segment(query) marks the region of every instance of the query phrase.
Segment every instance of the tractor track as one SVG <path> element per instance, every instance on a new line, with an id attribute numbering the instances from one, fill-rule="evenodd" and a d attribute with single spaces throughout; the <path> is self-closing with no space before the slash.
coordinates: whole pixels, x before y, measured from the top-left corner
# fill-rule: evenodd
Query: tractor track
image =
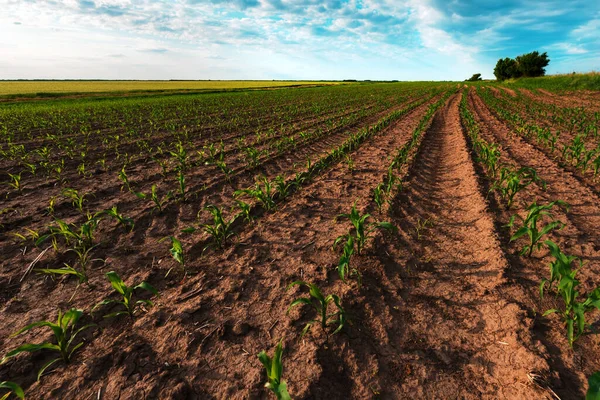
<path id="1" fill-rule="evenodd" d="M 519 305 L 504 296 L 497 290 L 504 282 L 503 274 L 508 265 L 494 227 L 494 221 L 483 196 L 460 123 L 458 108 L 461 95 L 455 95 L 436 115 L 424 139 L 403 191 L 395 200 L 393 206 L 393 221 L 401 227 L 401 238 L 398 244 L 387 250 L 391 259 L 407 259 L 405 267 L 397 265 L 398 272 L 403 271 L 402 305 L 390 325 L 390 343 L 402 350 L 384 362 L 391 369 L 400 367 L 411 374 L 404 373 L 402 382 L 389 382 L 394 397 L 436 398 L 443 392 L 445 398 L 477 399 L 486 398 L 517 398 L 526 399 L 543 398 L 545 394 L 528 383 L 528 373 L 547 373 L 548 367 L 545 360 L 537 354 L 530 330 L 533 322 Z M 416 228 L 428 220 L 432 223 L 416 234 Z"/>

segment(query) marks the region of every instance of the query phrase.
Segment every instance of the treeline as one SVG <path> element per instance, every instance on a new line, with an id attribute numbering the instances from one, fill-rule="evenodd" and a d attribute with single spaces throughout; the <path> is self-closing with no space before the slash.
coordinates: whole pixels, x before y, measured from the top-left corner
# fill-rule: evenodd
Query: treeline
<path id="1" fill-rule="evenodd" d="M 550 62 L 546 52 L 541 54 L 537 51 L 518 56 L 514 59 L 510 58 L 499 59 L 494 70 L 494 74 L 497 80 L 501 81 L 512 78 L 529 77 L 537 77 L 545 75 L 545 68 Z"/>

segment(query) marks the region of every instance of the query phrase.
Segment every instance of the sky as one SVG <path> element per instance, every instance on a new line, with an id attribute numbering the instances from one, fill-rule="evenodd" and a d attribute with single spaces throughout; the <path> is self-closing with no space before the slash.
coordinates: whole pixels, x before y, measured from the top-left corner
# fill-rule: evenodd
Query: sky
<path id="1" fill-rule="evenodd" d="M 400 80 L 462 80 L 480 72 L 484 78 L 493 78 L 493 68 L 498 58 L 511 57 L 536 50 L 547 53 L 551 61 L 546 73 L 600 71 L 600 0 L 503 1 L 427 0 L 126 0 L 0 0 L 0 79 L 250 79 L 339 80 L 343 79 Z"/>

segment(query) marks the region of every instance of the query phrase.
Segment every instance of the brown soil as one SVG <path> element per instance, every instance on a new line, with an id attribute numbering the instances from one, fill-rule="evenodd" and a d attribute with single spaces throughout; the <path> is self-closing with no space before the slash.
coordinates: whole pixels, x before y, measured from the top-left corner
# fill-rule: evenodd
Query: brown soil
<path id="1" fill-rule="evenodd" d="M 600 110 L 600 104 L 597 98 L 596 99 L 583 96 L 579 92 L 575 93 L 570 93 L 558 94 L 547 91 L 543 89 L 537 89 L 536 91 L 520 88 L 518 92 L 533 100 L 547 104 L 551 104 L 562 107 L 584 107 L 589 111 L 596 111 Z"/>
<path id="2" fill-rule="evenodd" d="M 27 266 L 40 250 L 26 249 L 22 254 L 5 240 L 1 280 L 0 354 L 26 341 L 40 342 L 50 336 L 31 333 L 8 340 L 8 335 L 29 322 L 54 317 L 57 307 L 64 309 L 73 305 L 87 309 L 111 294 L 102 273 L 115 269 L 131 284 L 146 280 L 162 292 L 156 306 L 132 320 L 93 318 L 99 326 L 84 333 L 86 343 L 70 365 L 59 367 L 35 383 L 36 370 L 50 357 L 45 353 L 18 357 L 0 366 L 0 380 L 16 380 L 26 388 L 29 398 L 92 399 L 222 399 L 273 398 L 264 387 L 265 373 L 256 356 L 262 349 L 270 352 L 282 337 L 284 346 L 284 376 L 294 399 L 355 398 L 550 399 L 552 389 L 566 399 L 582 397 L 587 375 L 599 367 L 598 338 L 585 337 L 570 351 L 559 320 L 537 317 L 534 311 L 545 310 L 535 295 L 546 264 L 539 259 L 524 261 L 514 255 L 516 244 L 507 245 L 507 231 L 501 228 L 510 216 L 488 192 L 481 168 L 474 161 L 459 119 L 460 94 L 454 94 L 433 118 L 404 178 L 404 189 L 379 213 L 372 203 L 373 190 L 382 179 L 396 150 L 407 144 L 432 99 L 391 124 L 350 154 L 354 168 L 345 161 L 332 165 L 273 211 L 260 216 L 254 224 L 245 227 L 225 250 L 201 252 L 204 244 L 198 235 L 184 238 L 191 274 L 185 281 L 176 269 L 167 279 L 165 272 L 175 266 L 166 243 L 157 240 L 192 223 L 199 206 L 209 201 L 221 202 L 231 197 L 232 188 L 222 183 L 189 202 L 170 206 L 163 214 L 151 214 L 128 193 L 119 193 L 112 180 L 101 181 L 99 197 L 92 200 L 97 207 L 109 194 L 124 212 L 137 220 L 133 233 L 125 234 L 112 224 L 100 232 L 104 239 L 95 255 L 106 259 L 106 265 L 94 265 L 90 284 L 76 290 L 73 280 L 51 280 L 32 274 L 19 283 Z M 535 188 L 518 199 L 521 205 L 530 201 L 529 194 L 572 201 L 572 212 L 560 215 L 571 225 L 555 237 L 560 244 L 573 245 L 576 254 L 594 261 L 599 258 L 597 195 L 534 148 L 507 136 L 505 125 L 497 121 L 478 98 L 470 94 L 469 101 L 481 125 L 483 135 L 502 144 L 506 162 L 535 166 L 549 184 L 548 193 Z M 363 276 L 361 288 L 353 278 L 344 284 L 337 276 L 338 253 L 331 248 L 335 238 L 349 231 L 349 221 L 334 221 L 337 214 L 349 212 L 353 202 L 361 212 L 371 212 L 373 220 L 388 220 L 399 228 L 398 234 L 376 232 L 363 253 L 352 260 Z M 329 335 L 316 324 L 305 337 L 300 336 L 303 326 L 316 315 L 301 305 L 286 315 L 288 304 L 307 290 L 285 288 L 296 279 L 317 283 L 325 295 L 338 293 L 351 320 L 338 335 Z M 338 132 L 262 165 L 260 171 L 270 176 L 293 173 L 293 164 L 326 152 L 347 136 Z M 33 215 L 46 205 L 33 204 L 33 192 L 9 203 L 23 215 L 10 214 L 10 223 L 29 227 Z M 149 185 L 159 171 L 140 168 L 138 172 Z M 580 274 L 587 286 L 598 284 L 591 269 Z M 66 260 L 46 256 L 38 266 L 56 265 Z M 241 174 L 235 185 L 250 184 L 253 174 Z M 358 127 L 376 121 L 373 115 L 360 121 Z M 204 171 L 199 182 L 212 176 Z M 63 206 L 69 218 L 77 218 Z"/>
<path id="3" fill-rule="evenodd" d="M 404 191 L 394 204 L 394 221 L 402 226 L 401 239 L 391 259 L 407 257 L 402 293 L 403 305 L 397 322 L 399 351 L 391 354 L 392 363 L 407 366 L 411 373 L 396 389 L 394 397 L 403 398 L 416 395 L 420 398 L 434 398 L 443 393 L 446 398 L 542 398 L 544 394 L 528 383 L 528 372 L 546 373 L 549 367 L 539 354 L 539 344 L 533 340 L 530 330 L 533 322 L 519 305 L 497 291 L 504 283 L 503 273 L 508 266 L 495 231 L 493 217 L 487 208 L 461 128 L 458 113 L 459 96 L 455 96 L 444 109 L 437 114 L 423 144 Z M 415 232 L 417 226 L 428 220 L 432 223 L 420 235 Z"/>
<path id="4" fill-rule="evenodd" d="M 551 233 L 550 238 L 569 254 L 579 257 L 587 263 L 578 273 L 578 279 L 582 282 L 581 292 L 587 292 L 600 285 L 596 263 L 600 258 L 600 237 L 598 233 L 600 218 L 597 209 L 599 198 L 597 192 L 588 186 L 570 172 L 564 169 L 538 149 L 515 135 L 510 136 L 510 129 L 490 113 L 479 97 L 472 92 L 469 101 L 481 129 L 480 134 L 488 141 L 498 143 L 501 147 L 503 162 L 521 167 L 533 167 L 547 183 L 547 190 L 537 186 L 531 186 L 516 196 L 518 204 L 515 209 L 522 210 L 535 200 L 539 204 L 557 200 L 566 201 L 571 206 L 569 212 L 556 208 L 552 211 L 556 218 L 566 223 L 565 229 Z M 557 316 L 535 319 L 534 335 L 548 348 L 547 358 L 552 370 L 559 374 L 553 379 L 552 387 L 563 398 L 583 398 L 582 388 L 587 378 L 600 367 L 600 341 L 596 335 L 587 336 L 577 341 L 573 350 L 569 348 L 564 327 Z M 524 244 L 522 240 L 509 246 L 511 268 L 506 272 L 507 284 L 503 286 L 502 291 L 526 308 L 539 314 L 559 306 L 557 299 L 547 296 L 544 301 L 540 300 L 538 286 L 542 279 L 548 277 L 548 266 L 550 259 L 546 251 L 537 252 L 529 259 L 515 255 Z M 495 207 L 500 225 L 505 225 L 516 211 L 508 211 L 501 207 Z M 508 242 L 510 233 L 503 227 L 504 243 Z M 591 321 L 596 321 L 597 315 L 593 315 Z M 501 202 L 496 198 L 496 205 Z"/>

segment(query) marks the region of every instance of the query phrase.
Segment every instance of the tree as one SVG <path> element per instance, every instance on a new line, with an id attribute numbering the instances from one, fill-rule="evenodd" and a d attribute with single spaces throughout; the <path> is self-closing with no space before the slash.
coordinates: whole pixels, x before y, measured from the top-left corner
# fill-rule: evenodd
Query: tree
<path id="1" fill-rule="evenodd" d="M 465 81 L 480 81 L 482 80 L 481 75 L 480 73 L 475 73 L 477 74 L 473 74 L 471 78 L 470 78 Z"/>
<path id="2" fill-rule="evenodd" d="M 549 64 L 549 60 L 546 52 L 540 55 L 538 51 L 534 51 L 534 52 L 526 54 L 521 55 L 516 58 L 516 62 L 520 71 L 522 76 L 527 77 L 537 77 L 545 75 L 545 67 Z"/>
<path id="3" fill-rule="evenodd" d="M 518 56 L 514 59 L 509 58 L 499 59 L 494 70 L 494 74 L 499 81 L 501 81 L 512 78 L 527 77 L 536 77 L 545 75 L 545 68 L 550 62 L 546 52 L 541 54 L 537 51 Z"/>
<path id="4" fill-rule="evenodd" d="M 520 76 L 516 60 L 509 58 L 505 58 L 503 59 L 499 59 L 494 70 L 494 74 L 497 80 L 502 81 L 511 78 L 519 77 Z"/>

